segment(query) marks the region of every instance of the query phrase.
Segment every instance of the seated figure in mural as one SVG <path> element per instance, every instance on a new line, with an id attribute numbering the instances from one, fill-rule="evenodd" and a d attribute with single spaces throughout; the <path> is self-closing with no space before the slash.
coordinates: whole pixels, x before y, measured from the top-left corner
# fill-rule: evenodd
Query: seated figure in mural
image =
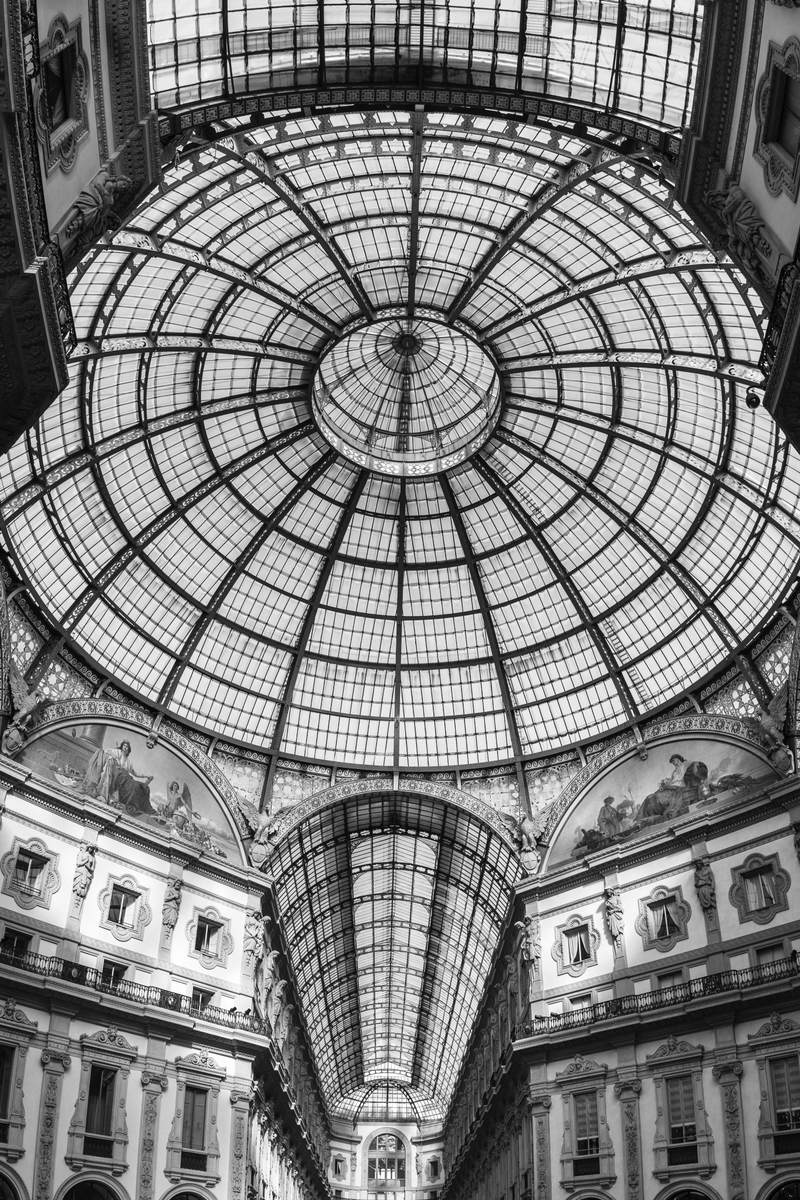
<path id="1" fill-rule="evenodd" d="M 689 805 L 708 796 L 708 769 L 705 763 L 694 761 L 687 765 L 684 757 L 675 752 L 669 759 L 672 770 L 670 774 L 662 780 L 657 790 L 645 797 L 636 815 L 636 820 L 639 825 L 646 826 L 685 814 L 689 809 Z"/>
<path id="2" fill-rule="evenodd" d="M 123 740 L 114 750 L 97 749 L 89 761 L 83 783 L 84 790 L 90 795 L 99 797 L 110 803 L 115 795 L 119 806 L 129 812 L 152 814 L 149 785 L 154 777 L 139 774 L 132 761 L 132 749 L 128 740 Z"/>

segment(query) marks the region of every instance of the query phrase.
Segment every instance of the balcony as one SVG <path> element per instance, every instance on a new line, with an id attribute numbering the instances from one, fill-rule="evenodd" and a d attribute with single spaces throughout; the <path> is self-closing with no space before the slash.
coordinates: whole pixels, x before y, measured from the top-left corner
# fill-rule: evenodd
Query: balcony
<path id="1" fill-rule="evenodd" d="M 789 957 L 751 968 L 721 972 L 649 992 L 623 996 L 578 1008 L 568 1012 L 533 1017 L 528 1021 L 520 1024 L 515 1031 L 516 1039 L 589 1026 L 617 1018 L 673 1008 L 688 1003 L 727 993 L 732 993 L 800 976 L 800 958 L 796 953 Z"/>

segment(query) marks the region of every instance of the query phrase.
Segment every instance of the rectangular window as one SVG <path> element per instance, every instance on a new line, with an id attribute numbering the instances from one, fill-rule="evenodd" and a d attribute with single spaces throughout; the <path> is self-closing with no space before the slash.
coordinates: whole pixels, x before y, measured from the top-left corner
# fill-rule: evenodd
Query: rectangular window
<path id="1" fill-rule="evenodd" d="M 206 1128 L 206 1120 L 208 1093 L 205 1089 L 190 1086 L 186 1086 L 184 1092 L 181 1164 L 182 1169 L 204 1171 L 206 1168 L 207 1156 L 205 1152 Z"/>
<path id="2" fill-rule="evenodd" d="M 0 1144 L 8 1142 L 10 1110 L 15 1051 L 14 1046 L 0 1046 Z"/>
<path id="3" fill-rule="evenodd" d="M 212 955 L 218 953 L 219 937 L 222 927 L 220 923 L 211 921 L 206 918 L 198 918 L 195 940 L 195 951 Z"/>
<path id="4" fill-rule="evenodd" d="M 752 912 L 770 908 L 775 904 L 777 899 L 775 889 L 773 871 L 771 866 L 766 866 L 742 873 L 742 879 L 744 883 L 747 911 Z"/>
<path id="5" fill-rule="evenodd" d="M 115 988 L 121 983 L 124 978 L 128 968 L 128 964 L 122 963 L 107 958 L 103 962 L 101 972 L 101 981 L 106 987 Z"/>
<path id="6" fill-rule="evenodd" d="M 47 858 L 20 848 L 17 855 L 14 871 L 14 881 L 15 889 L 22 894 L 31 896 L 40 895 L 48 862 Z"/>
<path id="7" fill-rule="evenodd" d="M 592 993 L 586 993 L 570 997 L 570 1005 L 572 1010 L 590 1008 L 592 1004 Z"/>
<path id="8" fill-rule="evenodd" d="M 684 981 L 682 971 L 671 971 L 662 973 L 657 976 L 657 989 L 660 990 L 680 986 Z"/>
<path id="9" fill-rule="evenodd" d="M 800 1063 L 796 1054 L 781 1058 L 772 1059 L 769 1064 L 774 1114 L 775 1130 L 774 1142 L 776 1155 L 800 1152 Z"/>
<path id="10" fill-rule="evenodd" d="M 109 904 L 108 918 L 109 922 L 124 928 L 133 928 L 136 908 L 136 903 L 139 898 L 139 894 L 115 884 L 112 888 Z"/>
<path id="11" fill-rule="evenodd" d="M 93 1064 L 91 1068 L 87 1103 L 84 1145 L 84 1154 L 98 1157 L 111 1158 L 113 1154 L 113 1116 L 115 1084 L 117 1073 L 116 1069 Z"/>
<path id="12" fill-rule="evenodd" d="M 591 957 L 591 951 L 588 926 L 579 926 L 564 932 L 565 950 L 565 962 L 571 965 L 576 965 L 588 961 Z"/>
<path id="13" fill-rule="evenodd" d="M 669 897 L 649 903 L 648 907 L 650 916 L 650 930 L 652 938 L 659 940 L 667 940 L 675 934 L 680 932 L 680 925 L 676 918 L 674 898 Z"/>
<path id="14" fill-rule="evenodd" d="M 697 1147 L 697 1135 L 692 1076 L 688 1074 L 665 1079 L 669 1141 L 667 1156 L 668 1164 L 672 1166 L 698 1162 Z"/>
<path id="15" fill-rule="evenodd" d="M 194 1012 L 202 1012 L 212 1004 L 214 993 L 198 987 L 194 987 L 191 996 L 191 1010 Z"/>
<path id="16" fill-rule="evenodd" d="M 800 151 L 800 78 L 791 76 L 785 71 L 778 68 L 774 73 L 771 83 L 772 101 L 770 107 L 768 139 L 778 145 L 790 159 L 795 159 Z"/>
<path id="17" fill-rule="evenodd" d="M 0 945 L 0 957 L 5 961 L 12 961 L 29 953 L 32 939 L 30 935 L 21 931 L 6 926 Z"/>
<path id="18" fill-rule="evenodd" d="M 597 1095 L 593 1090 L 573 1095 L 573 1102 L 575 1139 L 575 1159 L 573 1163 L 573 1175 L 580 1176 L 598 1174 L 600 1169 L 599 1156 L 599 1135 Z"/>
<path id="19" fill-rule="evenodd" d="M 756 949 L 756 964 L 760 967 L 775 963 L 780 961 L 785 957 L 785 953 L 783 943 L 776 943 L 765 946 L 761 946 Z"/>

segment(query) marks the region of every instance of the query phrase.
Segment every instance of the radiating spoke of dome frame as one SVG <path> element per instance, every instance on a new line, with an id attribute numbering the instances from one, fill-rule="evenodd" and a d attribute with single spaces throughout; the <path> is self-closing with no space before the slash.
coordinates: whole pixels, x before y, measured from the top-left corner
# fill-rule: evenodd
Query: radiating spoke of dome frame
<path id="1" fill-rule="evenodd" d="M 78 343 L 67 392 L 12 455 L 1 507 L 4 540 L 20 576 L 69 643 L 147 703 L 229 740 L 268 748 L 273 772 L 279 755 L 398 770 L 525 760 L 641 720 L 736 656 L 785 595 L 798 560 L 797 466 L 765 414 L 744 409 L 743 389 L 760 378 L 758 309 L 740 277 L 709 248 L 675 205 L 657 162 L 625 135 L 480 114 L 413 109 L 248 116 L 203 127 L 165 175 L 165 187 L 83 260 L 72 281 Z M 338 361 L 336 347 L 347 347 L 351 369 L 371 354 L 377 382 L 356 392 L 363 417 L 347 436 L 382 442 L 390 454 L 342 457 L 313 400 L 320 364 Z M 442 406 L 423 343 L 437 327 L 460 389 L 460 405 Z M 479 348 L 498 375 L 498 408 L 482 426 L 484 370 L 467 346 Z M 392 472 L 432 446 L 424 476 Z M 390 320 L 401 321 L 377 359 L 371 337 Z M 462 446 L 462 462 L 437 457 L 447 437 Z M 389 379 L 393 408 L 380 400 Z"/>

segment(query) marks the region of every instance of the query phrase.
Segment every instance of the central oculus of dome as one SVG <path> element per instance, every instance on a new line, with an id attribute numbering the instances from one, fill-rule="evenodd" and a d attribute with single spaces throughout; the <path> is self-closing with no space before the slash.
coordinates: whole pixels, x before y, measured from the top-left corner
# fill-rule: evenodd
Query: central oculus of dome
<path id="1" fill-rule="evenodd" d="M 484 443 L 494 428 L 500 409 L 500 384 L 494 360 L 466 333 L 431 317 L 383 317 L 348 333 L 330 347 L 321 360 L 313 382 L 312 399 L 314 415 L 321 431 L 334 448 L 359 465 L 384 474 L 417 476 L 442 471 L 461 462 Z"/>

